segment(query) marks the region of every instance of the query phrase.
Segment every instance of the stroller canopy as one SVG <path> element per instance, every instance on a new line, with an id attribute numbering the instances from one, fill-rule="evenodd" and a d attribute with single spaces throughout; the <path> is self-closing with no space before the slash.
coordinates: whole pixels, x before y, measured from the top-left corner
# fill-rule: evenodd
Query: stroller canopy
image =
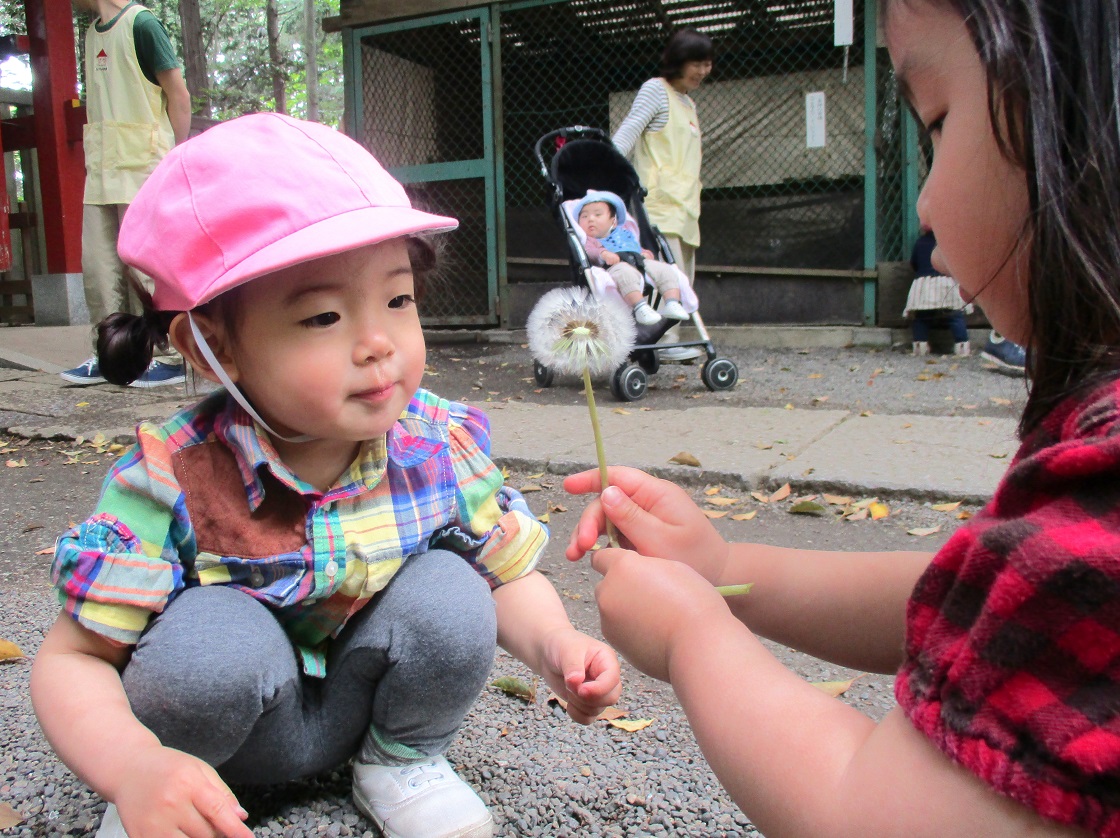
<path id="1" fill-rule="evenodd" d="M 551 162 L 552 182 L 562 189 L 562 201 L 581 198 L 591 189 L 611 191 L 618 195 L 629 206 L 641 185 L 636 172 L 628 160 L 609 142 L 586 139 L 575 139 L 567 142 L 556 152 Z"/>

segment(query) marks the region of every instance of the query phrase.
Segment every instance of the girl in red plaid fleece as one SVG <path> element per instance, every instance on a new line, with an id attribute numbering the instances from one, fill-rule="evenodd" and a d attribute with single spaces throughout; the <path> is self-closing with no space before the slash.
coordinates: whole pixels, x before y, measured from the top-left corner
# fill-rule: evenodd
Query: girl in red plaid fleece
<path id="1" fill-rule="evenodd" d="M 964 298 L 981 306 L 996 330 L 1028 348 L 1029 396 L 1020 426 L 1021 447 L 990 503 L 932 556 L 915 553 L 837 553 L 724 542 L 682 489 L 632 469 L 614 468 L 610 486 L 587 508 L 567 550 L 570 560 L 581 558 L 612 520 L 630 549 L 600 549 L 591 562 L 604 576 L 596 592 L 605 636 L 638 668 L 673 685 L 712 768 L 755 824 L 771 838 L 778 836 L 1120 836 L 1120 139 L 1120 3 L 1107 0 L 880 0 L 882 22 L 899 85 L 933 142 L 933 161 L 918 204 L 919 216 L 936 233 L 935 267 L 959 280 Z M 796 677 L 758 641 L 761 635 L 845 666 L 895 674 L 898 705 L 878 724 Z M 598 475 L 588 471 L 565 481 L 572 493 L 597 492 Z M 750 595 L 724 599 L 712 585 L 754 582 Z"/>

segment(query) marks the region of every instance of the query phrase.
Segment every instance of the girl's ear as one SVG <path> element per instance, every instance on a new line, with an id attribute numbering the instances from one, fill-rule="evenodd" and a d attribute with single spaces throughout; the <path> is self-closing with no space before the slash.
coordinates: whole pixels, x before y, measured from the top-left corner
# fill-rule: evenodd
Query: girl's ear
<path id="1" fill-rule="evenodd" d="M 195 370 L 198 374 L 215 383 L 222 383 L 198 345 L 190 325 L 190 320 L 186 313 L 179 313 L 173 318 L 169 330 L 169 339 L 172 344 Z M 239 371 L 230 351 L 227 338 L 224 330 L 216 327 L 211 318 L 198 312 L 193 312 L 192 317 L 208 346 L 224 371 L 233 382 L 238 381 Z"/>

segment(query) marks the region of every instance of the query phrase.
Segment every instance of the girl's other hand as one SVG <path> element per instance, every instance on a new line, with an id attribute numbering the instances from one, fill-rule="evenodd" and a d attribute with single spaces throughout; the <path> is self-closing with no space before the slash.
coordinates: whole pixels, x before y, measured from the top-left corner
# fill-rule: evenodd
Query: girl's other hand
<path id="1" fill-rule="evenodd" d="M 607 266 L 612 266 L 618 264 L 621 260 L 618 254 L 610 251 L 603 251 L 601 255 L 604 262 Z"/>
<path id="2" fill-rule="evenodd" d="M 133 768 L 120 784 L 114 797 L 125 831 L 136 838 L 174 834 L 223 836 L 227 838 L 252 838 L 253 832 L 243 822 L 248 816 L 232 792 L 212 767 L 197 758 L 176 749 L 160 746 L 134 755 Z"/>
<path id="3" fill-rule="evenodd" d="M 545 679 L 554 693 L 565 701 L 568 715 L 577 723 L 589 724 L 607 707 L 616 702 L 621 692 L 620 666 L 615 652 L 606 644 L 571 627 L 554 633 L 547 639 L 542 668 Z"/>
<path id="4" fill-rule="evenodd" d="M 605 531 L 607 517 L 614 524 L 623 540 L 620 544 L 646 556 L 659 557 L 688 564 L 712 584 L 718 584 L 727 561 L 729 546 L 684 490 L 675 484 L 630 467 L 611 467 L 609 471 L 609 487 L 584 510 L 566 549 L 566 557 L 573 562 L 583 557 Z M 590 470 L 566 477 L 563 484 L 566 491 L 575 494 L 599 492 L 601 484 L 598 470 Z"/>
<path id="5" fill-rule="evenodd" d="M 687 653 L 692 638 L 714 636 L 719 623 L 738 624 L 723 598 L 710 583 L 687 565 L 677 562 L 643 556 L 627 550 L 604 548 L 595 553 L 590 560 L 594 569 L 604 575 L 595 590 L 603 635 L 630 663 L 646 674 L 663 681 L 669 681 L 670 661 L 677 648 Z"/>

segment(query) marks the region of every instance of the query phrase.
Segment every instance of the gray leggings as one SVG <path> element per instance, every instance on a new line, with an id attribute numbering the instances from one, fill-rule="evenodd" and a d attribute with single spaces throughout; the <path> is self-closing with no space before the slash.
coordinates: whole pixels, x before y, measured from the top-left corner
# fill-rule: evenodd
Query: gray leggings
<path id="1" fill-rule="evenodd" d="M 195 755 L 214 766 L 228 783 L 272 784 L 302 778 L 339 766 L 362 749 L 364 760 L 388 763 L 409 761 L 370 750 L 372 740 L 388 741 L 430 756 L 445 752 L 484 685 L 496 651 L 496 616 L 489 585 L 457 554 L 435 550 L 408 558 L 386 588 L 350 620 L 330 646 L 325 679 L 305 677 L 292 644 L 272 612 L 247 594 L 224 586 L 189 588 L 176 597 L 143 635 L 121 677 L 134 714 L 166 745 Z M 377 736 L 365 737 L 371 726 Z"/>

